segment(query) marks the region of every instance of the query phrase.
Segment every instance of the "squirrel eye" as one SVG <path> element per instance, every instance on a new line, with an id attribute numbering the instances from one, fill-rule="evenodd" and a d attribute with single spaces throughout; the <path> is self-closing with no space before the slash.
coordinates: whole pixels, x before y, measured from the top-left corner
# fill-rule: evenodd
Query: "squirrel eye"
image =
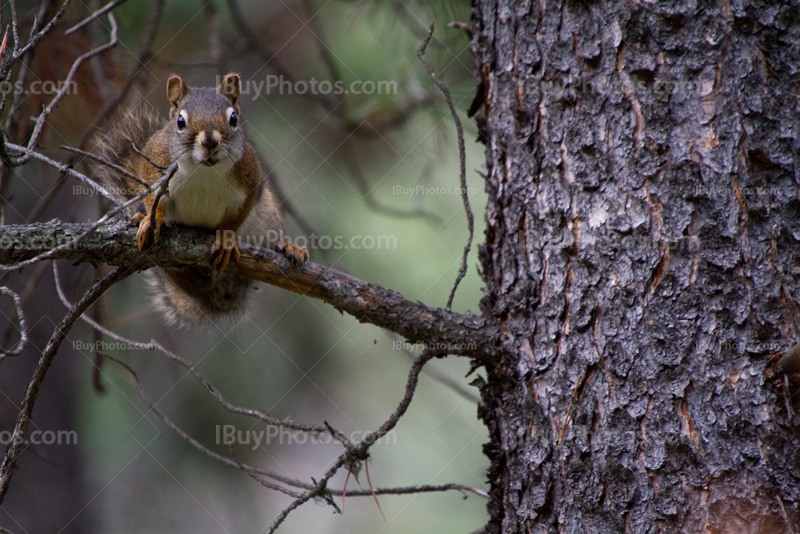
<path id="1" fill-rule="evenodd" d="M 238 123 L 238 117 L 235 112 L 231 112 L 229 119 L 229 123 L 232 128 L 236 128 Z"/>
<path id="2" fill-rule="evenodd" d="M 182 130 L 185 129 L 186 125 L 186 121 L 185 117 L 181 114 L 178 118 L 177 121 L 177 126 L 178 130 Z"/>

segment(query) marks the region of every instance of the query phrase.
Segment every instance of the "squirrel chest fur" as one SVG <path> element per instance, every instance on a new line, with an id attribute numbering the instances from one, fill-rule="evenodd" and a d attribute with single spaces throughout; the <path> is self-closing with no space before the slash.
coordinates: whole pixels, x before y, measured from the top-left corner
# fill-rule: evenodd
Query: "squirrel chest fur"
<path id="1" fill-rule="evenodd" d="M 234 167 L 230 162 L 217 164 L 223 168 L 219 169 L 190 164 L 181 166 L 171 181 L 170 195 L 164 202 L 164 221 L 167 225 L 174 223 L 211 229 L 215 229 L 226 219 L 234 218 L 236 213 L 241 209 L 246 193 L 240 189 L 236 183 L 227 176 Z"/>
<path id="2" fill-rule="evenodd" d="M 239 263 L 239 238 L 252 238 L 277 249 L 300 267 L 308 258 L 307 250 L 285 242 L 283 219 L 270 190 L 265 186 L 256 154 L 244 137 L 239 118 L 240 78 L 235 74 L 228 74 L 218 88 L 189 88 L 179 76 L 171 76 L 166 87 L 170 105 L 169 120 L 165 122 L 151 109 L 144 107 L 129 114 L 114 128 L 96 139 L 95 152 L 153 185 L 162 177 L 160 167 L 177 162 L 178 168 L 169 185 L 169 194 L 162 197 L 155 206 L 155 192 L 147 196 L 131 220 L 138 224 L 137 240 L 139 247 L 144 249 L 158 239 L 163 225 L 185 225 L 217 231 L 211 253 L 211 269 L 193 266 L 158 270 L 150 277 L 156 304 L 170 323 L 185 325 L 242 313 L 251 283 L 246 278 L 224 272 L 230 262 Z M 121 200 L 128 200 L 145 190 L 142 185 L 109 167 L 96 167 L 97 174 Z M 144 157 L 135 151 L 134 146 L 143 147 Z"/>

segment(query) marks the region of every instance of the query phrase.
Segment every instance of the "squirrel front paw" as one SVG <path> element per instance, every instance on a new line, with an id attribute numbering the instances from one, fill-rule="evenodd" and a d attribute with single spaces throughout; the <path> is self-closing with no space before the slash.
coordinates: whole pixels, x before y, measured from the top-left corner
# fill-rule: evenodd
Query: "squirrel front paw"
<path id="1" fill-rule="evenodd" d="M 300 247 L 291 243 L 284 243 L 284 244 L 276 246 L 276 250 L 281 253 L 298 268 L 302 268 L 305 263 L 309 260 L 309 254 L 306 247 Z"/>
<path id="2" fill-rule="evenodd" d="M 237 236 L 236 232 L 228 230 L 226 231 L 218 231 L 215 242 L 212 248 L 212 258 L 211 269 L 222 275 L 232 258 L 235 264 L 239 264 L 240 253 L 237 242 Z"/>
<path id="3" fill-rule="evenodd" d="M 156 223 L 155 227 L 151 227 L 150 221 L 151 219 L 149 215 L 139 218 L 139 214 L 133 216 L 132 221 L 139 220 L 139 226 L 137 232 L 137 240 L 138 246 L 141 250 L 150 243 L 152 237 L 152 242 L 156 242 L 159 238 L 162 225 L 162 220 L 158 217 L 156 217 Z"/>

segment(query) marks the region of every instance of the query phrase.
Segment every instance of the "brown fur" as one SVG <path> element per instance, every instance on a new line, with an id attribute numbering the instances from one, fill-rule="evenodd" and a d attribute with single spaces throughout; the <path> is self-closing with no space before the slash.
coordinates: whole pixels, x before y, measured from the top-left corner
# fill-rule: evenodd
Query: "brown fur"
<path id="1" fill-rule="evenodd" d="M 217 238 L 212 253 L 212 266 L 218 273 L 199 267 L 187 267 L 156 270 L 148 273 L 156 307 L 170 324 L 186 326 L 222 317 L 234 317 L 243 313 L 252 284 L 251 280 L 224 272 L 229 260 L 238 261 L 238 245 L 221 242 L 221 231 L 231 230 L 255 245 L 278 249 L 297 264 L 302 265 L 309 257 L 306 249 L 284 243 L 284 222 L 272 193 L 262 179 L 260 165 L 253 149 L 244 139 L 242 129 L 229 127 L 226 112 L 232 106 L 238 115 L 239 76 L 229 74 L 218 89 L 190 89 L 177 75 L 170 78 L 167 87 L 167 95 L 171 105 L 169 121 L 163 118 L 152 108 L 146 105 L 128 114 L 114 127 L 96 138 L 94 153 L 140 177 L 150 184 L 155 184 L 161 177 L 161 171 L 132 150 L 134 144 L 156 163 L 167 167 L 177 155 L 183 155 L 211 137 L 210 132 L 220 132 L 222 140 L 217 151 L 225 150 L 235 162 L 223 179 L 240 194 L 241 202 L 236 209 L 226 212 L 218 226 L 209 230 L 217 230 Z M 138 236 L 140 249 L 157 239 L 166 215 L 164 201 L 160 202 L 156 212 L 156 228 L 150 228 L 150 214 L 155 198 L 154 193 L 146 197 L 134 216 L 140 224 Z M 143 186 L 106 166 L 96 165 L 96 173 L 107 187 L 121 200 L 128 200 L 145 190 Z M 188 114 L 187 127 L 179 132 L 176 123 L 182 109 Z M 191 180 L 193 175 L 185 175 L 185 180 Z"/>

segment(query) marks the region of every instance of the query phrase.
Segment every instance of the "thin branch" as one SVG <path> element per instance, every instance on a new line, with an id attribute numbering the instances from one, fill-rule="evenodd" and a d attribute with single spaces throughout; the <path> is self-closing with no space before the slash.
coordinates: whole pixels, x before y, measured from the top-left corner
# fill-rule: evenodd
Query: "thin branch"
<path id="1" fill-rule="evenodd" d="M 279 419 L 257 410 L 240 407 L 232 404 L 212 385 L 197 370 L 195 366 L 183 358 L 170 351 L 154 340 L 147 343 L 138 342 L 124 337 L 104 327 L 87 315 L 81 318 L 100 333 L 107 335 L 116 341 L 123 343 L 137 350 L 155 350 L 161 352 L 169 359 L 179 364 L 191 374 L 217 401 L 224 409 L 234 414 L 253 417 L 267 424 L 287 428 L 292 430 L 308 432 L 319 434 L 329 434 L 347 448 L 351 446 L 350 442 L 342 433 L 327 426 L 306 425 Z M 56 265 L 54 262 L 53 267 L 58 296 L 65 306 L 72 307 L 62 288 Z"/>
<path id="2" fill-rule="evenodd" d="M 126 364 L 104 353 L 99 353 L 102 357 L 112 360 L 121 365 L 133 378 L 145 403 L 158 418 L 201 452 L 228 465 L 234 465 L 256 480 L 263 486 L 296 498 L 301 495 L 281 486 L 264 481 L 260 476 L 265 476 L 275 479 L 284 484 L 306 490 L 312 490 L 314 486 L 244 464 L 237 459 L 232 449 L 230 459 L 219 456 L 192 439 L 182 431 L 152 405 L 147 397 L 135 372 Z M 360 490 L 352 491 L 347 495 L 354 497 L 366 497 L 374 495 L 403 495 L 434 492 L 459 491 L 466 496 L 468 492 L 489 499 L 489 494 L 481 489 L 461 484 L 451 483 L 450 484 L 413 486 L 388 488 L 378 488 L 373 491 Z M 158 350 L 191 371 L 195 368 L 156 342 L 142 343 L 124 337 L 104 327 L 85 314 L 80 318 L 97 331 L 131 347 L 138 350 Z M 54 262 L 53 267 L 56 283 L 57 292 L 64 305 L 71 308 L 73 306 L 66 297 L 60 282 L 58 271 Z M 224 405 L 228 403 L 217 394 L 215 388 L 197 373 L 192 372 L 196 379 Z M 322 430 L 321 427 L 314 427 L 307 425 L 299 425 L 280 420 L 274 420 L 276 424 L 300 430 L 307 429 L 314 431 Z M 344 496 L 344 490 L 327 490 L 331 496 Z M 326 424 L 325 428 L 333 435 L 339 433 Z"/>
<path id="3" fill-rule="evenodd" d="M 65 0 L 59 10 L 50 21 L 38 33 L 32 33 L 24 47 L 19 48 L 19 39 L 16 6 L 14 1 L 10 1 L 12 18 L 12 33 L 14 37 L 14 44 L 13 53 L 5 58 L 0 69 L 0 80 L 5 81 L 13 65 L 18 59 L 24 55 L 48 34 L 64 14 L 71 0 Z"/>
<path id="4" fill-rule="evenodd" d="M 7 356 L 18 356 L 24 349 L 28 340 L 28 332 L 20 298 L 18 294 L 7 287 L 0 287 L 0 293 L 10 296 L 14 302 L 15 312 L 19 321 L 20 340 L 19 341 L 14 349 L 6 349 L 0 348 L 0 361 Z"/>
<path id="5" fill-rule="evenodd" d="M 73 169 L 71 166 L 52 159 L 26 147 L 9 143 L 5 146 L 13 151 L 20 152 L 26 156 L 43 162 L 53 167 L 61 174 L 67 174 L 77 179 L 92 188 L 96 190 L 102 195 L 117 205 L 118 203 L 115 196 L 99 184 L 85 175 Z"/>
<path id="6" fill-rule="evenodd" d="M 10 271 L 19 270 L 26 266 L 48 259 L 55 258 L 57 254 L 73 248 L 82 240 L 94 231 L 110 221 L 118 213 L 141 200 L 172 177 L 173 172 L 167 173 L 155 184 L 124 204 L 118 206 L 113 210 L 102 217 L 96 222 L 89 225 L 76 237 L 44 252 L 39 255 L 30 258 L 10 265 L 0 265 L 0 271 Z M 64 240 L 58 237 L 54 236 L 50 243 L 53 243 Z M 141 258 L 135 261 L 131 264 L 141 263 Z M 177 170 L 177 162 L 172 164 Z"/>
<path id="7" fill-rule="evenodd" d="M 423 208 L 404 209 L 385 204 L 377 199 L 373 193 L 373 188 L 370 188 L 367 180 L 357 163 L 357 158 L 349 145 L 345 145 L 349 155 L 344 160 L 345 164 L 350 168 L 352 177 L 353 177 L 361 195 L 367 206 L 381 215 L 402 218 L 410 217 L 413 218 L 424 218 L 433 223 L 440 224 L 444 222 L 440 216 Z"/>
<path id="8" fill-rule="evenodd" d="M 294 498 L 298 498 L 301 494 L 295 491 L 293 491 L 273 483 L 268 482 L 264 480 L 250 470 L 246 469 L 244 464 L 240 462 L 235 454 L 235 451 L 232 443 L 229 447 L 229 452 L 233 460 L 239 468 L 254 480 L 267 489 L 274 490 Z"/>
<path id="9" fill-rule="evenodd" d="M 169 194 L 168 186 L 170 181 L 174 176 L 178 169 L 178 162 L 174 161 L 167 169 L 164 173 L 162 180 L 159 181 L 159 186 L 156 193 L 149 216 L 149 224 L 150 232 L 160 231 L 160 229 L 157 225 L 156 216 L 158 206 L 162 197 Z"/>
<path id="10" fill-rule="evenodd" d="M 14 46 L 13 53 L 12 57 L 17 55 L 20 45 L 18 17 L 15 0 L 9 0 L 9 4 L 12 17 L 12 33 L 14 41 Z"/>
<path id="11" fill-rule="evenodd" d="M 383 423 L 379 429 L 369 434 L 359 445 L 365 451 L 394 428 L 398 421 L 405 413 L 414 395 L 418 381 L 419 374 L 426 363 L 433 358 L 447 353 L 430 350 L 426 350 L 414 363 L 409 373 L 405 395 L 393 414 L 387 421 Z"/>
<path id="12" fill-rule="evenodd" d="M 117 24 L 113 14 L 109 13 L 108 17 L 111 25 L 111 29 L 109 42 L 85 53 L 81 55 L 73 62 L 69 72 L 66 77 L 61 88 L 42 111 L 36 119 L 33 131 L 30 137 L 27 147 L 30 151 L 34 148 L 46 122 L 48 116 L 68 92 L 79 67 L 86 60 L 108 50 L 117 44 Z M 18 166 L 28 162 L 31 156 L 27 153 L 21 157 L 12 157 L 4 158 L 6 163 L 12 166 Z"/>
<path id="13" fill-rule="evenodd" d="M 151 5 L 142 34 L 142 44 L 131 71 L 118 94 L 93 121 L 78 143 L 79 148 L 85 148 L 87 143 L 99 125 L 104 124 L 109 118 L 120 106 L 129 94 L 135 83 L 141 76 L 149 72 L 146 66 L 154 57 L 152 46 L 156 36 L 159 23 L 163 15 L 164 0 L 152 0 Z"/>
<path id="14" fill-rule="evenodd" d="M 123 175 L 149 188 L 150 184 L 141 178 L 131 173 L 124 168 L 111 162 L 104 158 L 77 148 L 64 145 L 60 145 L 62 149 L 78 154 L 113 169 Z M 117 205 L 118 201 L 114 201 Z"/>
<path id="15" fill-rule="evenodd" d="M 439 382 L 458 394 L 466 400 L 479 405 L 479 400 L 473 392 L 465 388 L 463 384 L 445 373 L 435 368 L 428 366 L 423 370 L 423 374 L 428 377 Z M 400 337 L 393 333 L 389 333 L 388 337 L 393 340 L 392 345 L 394 349 L 402 354 L 408 361 L 413 362 L 416 357 L 411 351 L 404 347 Z"/>
<path id="16" fill-rule="evenodd" d="M 20 104 L 27 96 L 24 91 L 15 91 L 12 103 L 12 107 L 6 119 L 5 125 L 5 129 L 7 133 L 15 132 L 17 124 Z M 34 21 L 43 19 L 55 2 L 52 0 L 42 2 Z M 25 53 L 21 55 L 21 63 L 30 65 L 36 51 L 35 47 L 28 49 Z M 24 87 L 26 84 L 28 74 L 31 72 L 29 68 L 23 68 L 18 72 L 17 83 Z M 2 104 L 0 104 L 0 115 L 5 109 L 6 98 L 8 92 L 4 92 Z M 31 35 L 28 39 L 34 39 L 36 34 L 35 25 L 31 30 Z M 61 8 L 63 10 L 68 2 Z M 8 27 L 5 34 L 8 35 Z"/>
<path id="17" fill-rule="evenodd" d="M 25 392 L 25 395 L 12 436 L 11 442 L 7 450 L 0 468 L 0 505 L 6 494 L 19 456 L 25 448 L 26 435 L 35 402 L 38 397 L 42 383 L 49 367 L 67 333 L 82 314 L 109 288 L 115 283 L 136 271 L 131 268 L 117 268 L 93 285 L 82 298 L 67 314 L 55 329 L 40 358 Z"/>
<path id="18" fill-rule="evenodd" d="M 128 372 L 133 379 L 143 401 L 151 412 L 178 435 L 200 451 L 221 462 L 235 467 L 243 471 L 266 488 L 277 491 L 295 498 L 292 504 L 281 512 L 271 526 L 269 532 L 274 532 L 290 512 L 313 498 L 320 497 L 338 510 L 331 496 L 344 495 L 344 490 L 327 490 L 327 483 L 341 467 L 367 457 L 367 451 L 376 441 L 391 431 L 406 411 L 413 397 L 418 381 L 419 374 L 426 363 L 438 354 L 432 351 L 428 351 L 415 361 L 410 372 L 403 399 L 395 411 L 379 430 L 370 434 L 356 448 L 345 441 L 346 450 L 342 453 L 334 466 L 326 474 L 324 478 L 312 485 L 244 464 L 238 460 L 231 446 L 230 452 L 231 458 L 226 458 L 208 449 L 183 431 L 168 418 L 149 400 L 135 371 L 127 364 L 106 354 L 100 353 L 104 357 L 114 361 Z M 481 489 L 459 484 L 452 483 L 441 485 L 430 485 L 372 489 L 368 492 L 362 490 L 349 493 L 353 497 L 361 497 L 383 495 L 401 495 L 458 490 L 466 497 L 467 491 L 488 499 L 489 494 Z M 136 343 L 107 330 L 88 317 L 82 316 L 83 320 L 104 333 L 109 333 L 115 339 L 138 347 L 156 348 L 173 360 L 178 362 L 190 371 L 226 409 L 231 406 L 216 391 L 188 362 L 166 350 L 154 341 L 149 344 Z M 259 476 L 266 476 L 291 487 L 295 487 L 305 490 L 302 494 L 280 485 L 263 480 Z M 56 276 L 58 293 L 64 304 L 69 305 L 58 280 L 57 270 L 54 269 Z M 276 424 L 294 427 L 298 429 L 320 429 L 304 425 L 288 424 L 278 420 Z M 231 410 L 237 413 L 251 415 L 254 411 L 246 410 Z M 338 433 L 326 425 L 327 430 L 334 435 Z"/>
<path id="19" fill-rule="evenodd" d="M 487 499 L 491 498 L 490 494 L 484 490 L 475 487 L 453 483 L 448 484 L 413 486 L 393 488 L 377 488 L 373 491 L 375 495 L 404 495 L 424 493 L 430 493 L 452 491 L 460 491 L 466 497 L 466 493 L 472 493 L 476 495 Z M 373 492 L 365 490 L 359 490 L 355 491 L 349 491 L 347 495 L 353 497 L 367 497 L 372 496 Z M 332 495 L 337 496 L 342 493 L 334 490 L 329 490 Z"/>
<path id="20" fill-rule="evenodd" d="M 106 13 L 112 10 L 126 1 L 127 0 L 115 0 L 110 2 L 98 10 L 92 13 L 91 15 L 72 27 L 65 31 L 65 35 L 70 35 Z"/>
<path id="21" fill-rule="evenodd" d="M 232 467 L 242 469 L 249 473 L 268 477 L 290 486 L 303 489 L 311 487 L 311 486 L 298 480 L 271 472 L 264 469 L 253 467 L 223 456 L 209 449 L 190 436 L 174 423 L 153 404 L 147 396 L 136 373 L 130 366 L 118 359 L 104 353 L 101 353 L 103 357 L 116 363 L 128 372 L 135 384 L 143 401 L 150 411 L 164 424 L 184 440 L 199 451 L 220 462 Z"/>
<path id="22" fill-rule="evenodd" d="M 44 262 L 38 265 L 37 265 L 33 272 L 26 281 L 25 286 L 20 295 L 20 305 L 23 308 L 33 295 L 42 276 L 47 269 L 47 265 Z M 9 342 L 12 334 L 16 329 L 16 326 L 10 320 L 3 334 L 3 342 L 5 343 Z"/>
<path id="23" fill-rule="evenodd" d="M 135 152 L 143 158 L 151 165 L 156 168 L 162 171 L 166 171 L 168 167 L 161 165 L 157 163 L 153 160 L 145 153 L 138 148 L 135 144 L 132 144 L 132 147 Z"/>
<path id="24" fill-rule="evenodd" d="M 378 430 L 371 433 L 354 449 L 344 452 L 326 472 L 324 476 L 316 483 L 314 488 L 305 492 L 282 511 L 266 530 L 266 534 L 273 534 L 290 513 L 309 500 L 322 495 L 327 491 L 327 483 L 338 471 L 341 467 L 348 465 L 352 470 L 352 465 L 359 461 L 365 461 L 368 457 L 368 449 L 379 439 L 393 429 L 399 420 L 405 413 L 413 397 L 421 370 L 428 361 L 439 354 L 433 351 L 426 351 L 413 364 L 409 374 L 404 396 L 394 413 L 390 417 Z M 369 493 L 374 496 L 375 492 Z"/>
<path id="25" fill-rule="evenodd" d="M 417 51 L 417 55 L 437 87 L 443 94 L 455 123 L 458 137 L 461 193 L 467 218 L 469 235 L 468 240 L 465 246 L 460 267 L 456 278 L 447 301 L 446 309 L 451 309 L 457 287 L 466 274 L 467 266 L 467 258 L 470 250 L 474 232 L 474 217 L 470 206 L 466 178 L 466 168 L 465 145 L 462 125 L 454 105 L 447 85 L 439 79 L 424 57 L 425 50 L 433 34 L 434 24 L 432 23 L 428 34 Z"/>

